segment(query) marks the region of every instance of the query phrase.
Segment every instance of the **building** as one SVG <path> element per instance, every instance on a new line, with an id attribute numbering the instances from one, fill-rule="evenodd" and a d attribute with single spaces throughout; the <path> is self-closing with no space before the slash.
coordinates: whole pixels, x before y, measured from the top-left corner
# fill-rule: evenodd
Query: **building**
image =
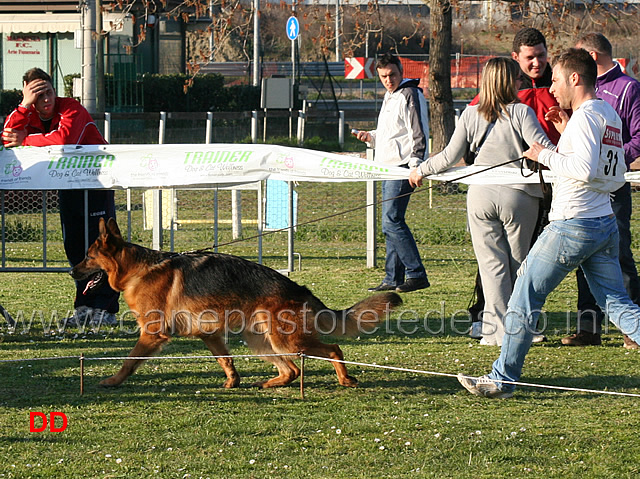
<path id="1" fill-rule="evenodd" d="M 90 1 L 94 6 L 97 0 L 0 0 L 0 49 L 1 53 L 0 70 L 0 89 L 22 89 L 22 73 L 30 68 L 39 67 L 49 72 L 53 77 L 56 89 L 60 92 L 64 92 L 63 78 L 68 75 L 80 75 L 82 71 L 84 41 L 87 37 L 83 33 L 83 13 Z M 146 39 L 141 40 L 136 36 L 141 27 L 135 23 L 136 16 L 130 12 L 116 12 L 112 0 L 102 0 L 103 9 L 102 22 L 102 41 L 105 58 L 104 72 L 119 77 L 133 77 L 142 72 L 163 73 L 177 73 L 185 71 L 183 22 L 168 19 L 158 15 L 137 15 L 142 21 L 147 21 Z"/>

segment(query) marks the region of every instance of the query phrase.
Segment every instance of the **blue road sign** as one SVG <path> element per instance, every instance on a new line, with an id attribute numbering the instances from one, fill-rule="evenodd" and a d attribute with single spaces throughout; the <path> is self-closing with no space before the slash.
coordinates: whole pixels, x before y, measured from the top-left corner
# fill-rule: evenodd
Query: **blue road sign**
<path id="1" fill-rule="evenodd" d="M 299 22 L 296 17 L 292 16 L 288 18 L 286 25 L 286 30 L 288 38 L 293 41 L 298 37 L 299 33 Z"/>

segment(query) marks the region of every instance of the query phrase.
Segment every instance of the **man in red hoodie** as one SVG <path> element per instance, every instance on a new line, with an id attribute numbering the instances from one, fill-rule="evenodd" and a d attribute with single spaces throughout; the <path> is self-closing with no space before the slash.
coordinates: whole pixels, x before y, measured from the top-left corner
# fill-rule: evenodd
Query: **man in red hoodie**
<path id="1" fill-rule="evenodd" d="M 57 97 L 51 77 L 40 68 L 32 68 L 23 75 L 23 101 L 7 118 L 2 135 L 4 147 L 26 146 L 75 145 L 105 144 L 106 142 L 88 112 L 79 102 L 72 98 Z M 85 190 L 60 190 L 58 194 L 64 246 L 67 257 L 72 266 L 82 261 L 86 253 L 85 236 Z M 73 317 L 68 319 L 67 323 L 80 325 L 91 324 L 115 325 L 116 321 L 115 315 L 118 311 L 118 302 L 119 294 L 110 288 L 107 282 L 94 289 L 88 295 L 84 294 L 87 281 L 76 282 L 75 311 Z M 99 218 L 115 217 L 114 190 L 88 190 L 88 214 L 89 244 L 98 237 Z"/>

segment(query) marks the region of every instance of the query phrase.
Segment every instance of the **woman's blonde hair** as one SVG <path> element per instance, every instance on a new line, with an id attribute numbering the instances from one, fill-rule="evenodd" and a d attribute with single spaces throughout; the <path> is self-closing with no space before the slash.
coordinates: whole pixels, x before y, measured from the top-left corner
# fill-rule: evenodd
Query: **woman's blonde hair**
<path id="1" fill-rule="evenodd" d="M 523 74 L 520 69 L 519 65 L 512 59 L 504 57 L 497 57 L 489 60 L 483 69 L 479 99 L 479 103 L 478 112 L 489 122 L 495 122 L 503 113 L 507 116 L 509 116 L 506 106 L 511 103 L 518 101 L 516 82 L 517 77 Z"/>

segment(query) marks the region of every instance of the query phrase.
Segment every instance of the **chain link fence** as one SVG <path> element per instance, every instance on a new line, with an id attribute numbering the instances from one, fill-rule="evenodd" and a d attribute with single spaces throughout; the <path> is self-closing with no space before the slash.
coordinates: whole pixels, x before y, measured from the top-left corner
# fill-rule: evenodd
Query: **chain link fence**
<path id="1" fill-rule="evenodd" d="M 279 269 L 287 267 L 288 249 L 288 206 L 287 187 L 274 195 L 267 192 L 268 186 L 263 183 L 265 221 L 263 236 L 258 238 L 259 196 L 255 190 L 241 191 L 239 208 L 241 219 L 239 231 L 234 230 L 231 190 L 203 189 L 185 189 L 163 190 L 163 238 L 162 249 L 176 251 L 208 249 L 242 256 L 252 260 L 261 260 L 269 266 Z M 348 256 L 366 264 L 366 186 L 365 182 L 331 183 L 304 182 L 295 185 L 294 251 L 299 259 L 323 257 L 341 258 L 348 250 Z M 5 191 L 0 193 L 2 251 L 0 265 L 2 271 L 32 270 L 45 271 L 62 271 L 69 267 L 64 253 L 56 191 Z M 417 191 L 409 205 L 407 220 L 419 245 L 468 243 L 465 214 L 465 194 L 445 194 L 424 188 Z M 153 243 L 153 219 L 151 190 L 116 190 L 117 219 L 123 233 L 131 242 L 151 247 Z M 378 256 L 384 253 L 384 238 L 380 229 L 380 208 L 378 208 L 378 230 L 376 234 L 380 248 Z M 378 202 L 382 198 L 378 188 Z"/>

